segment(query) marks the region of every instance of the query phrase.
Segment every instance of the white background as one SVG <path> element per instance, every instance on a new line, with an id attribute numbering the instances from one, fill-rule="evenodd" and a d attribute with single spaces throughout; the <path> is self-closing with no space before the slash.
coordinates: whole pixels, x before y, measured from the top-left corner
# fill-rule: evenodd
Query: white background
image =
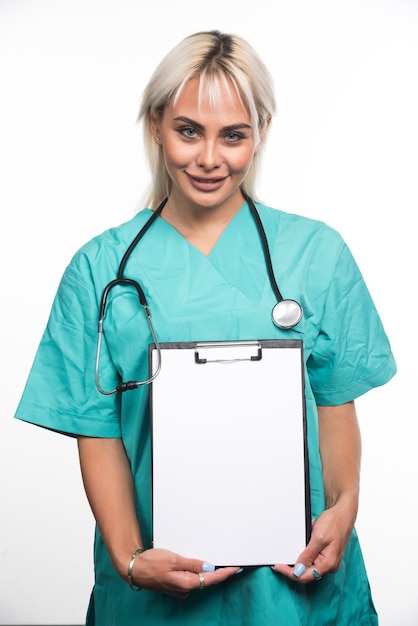
<path id="1" fill-rule="evenodd" d="M 357 401 L 363 436 L 363 477 L 358 529 L 382 626 L 414 626 L 418 625 L 417 562 L 417 467 L 416 348 L 417 275 L 416 228 L 418 153 L 418 3 L 414 0 L 283 0 L 250 2 L 217 0 L 206 3 L 185 0 L 148 2 L 129 0 L 0 0 L 0 243 L 2 340 L 1 344 L 0 499 L 0 624 L 82 624 L 92 582 L 92 518 L 82 490 L 74 441 L 12 419 L 63 270 L 78 246 L 108 227 L 131 218 L 147 182 L 139 130 L 135 123 L 141 93 L 158 60 L 181 38 L 198 30 L 213 28 L 239 33 L 250 41 L 270 67 L 275 81 L 279 108 L 267 146 L 260 194 L 263 200 L 279 208 L 324 220 L 342 233 L 358 261 L 382 317 L 398 363 L 399 373 L 392 382 Z"/>

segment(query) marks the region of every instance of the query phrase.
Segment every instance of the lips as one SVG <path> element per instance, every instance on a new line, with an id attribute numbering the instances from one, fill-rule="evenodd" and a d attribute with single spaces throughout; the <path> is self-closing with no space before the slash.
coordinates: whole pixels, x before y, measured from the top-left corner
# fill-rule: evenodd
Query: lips
<path id="1" fill-rule="evenodd" d="M 212 191 L 217 189 L 222 186 L 227 177 L 218 177 L 214 178 L 198 177 L 187 174 L 190 181 L 192 185 L 196 188 L 200 190 Z"/>
<path id="2" fill-rule="evenodd" d="M 188 174 L 189 178 L 197 182 L 205 184 L 206 183 L 215 183 L 222 182 L 227 177 L 218 177 L 214 178 L 204 177 L 199 177 Z"/>

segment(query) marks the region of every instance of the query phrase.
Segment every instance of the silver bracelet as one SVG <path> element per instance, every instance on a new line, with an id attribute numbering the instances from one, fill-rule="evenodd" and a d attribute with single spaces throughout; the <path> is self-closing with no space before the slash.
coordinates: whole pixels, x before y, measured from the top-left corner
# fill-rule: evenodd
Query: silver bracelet
<path id="1" fill-rule="evenodd" d="M 134 563 L 137 556 L 143 552 L 144 552 L 144 548 L 139 548 L 137 549 L 136 549 L 131 558 L 128 567 L 127 581 L 132 591 L 140 591 L 143 589 L 142 588 L 135 585 L 134 585 L 132 576 Z"/>

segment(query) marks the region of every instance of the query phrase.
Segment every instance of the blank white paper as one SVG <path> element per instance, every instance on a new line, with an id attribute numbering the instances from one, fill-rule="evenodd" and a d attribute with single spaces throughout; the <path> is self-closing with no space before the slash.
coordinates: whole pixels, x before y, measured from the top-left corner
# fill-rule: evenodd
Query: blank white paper
<path id="1" fill-rule="evenodd" d="M 304 405 L 301 342 L 290 341 L 266 342 L 270 347 L 263 346 L 261 361 L 237 360 L 256 353 L 246 345 L 225 345 L 218 348 L 199 349 L 199 356 L 209 360 L 204 364 L 196 364 L 193 344 L 162 345 L 162 371 L 152 384 L 153 525 L 153 546 L 169 549 L 185 556 L 203 559 L 217 565 L 263 565 L 283 562 L 292 564 L 307 542 L 307 506 L 306 457 L 304 419 Z M 157 353 L 153 350 L 154 366 Z"/>

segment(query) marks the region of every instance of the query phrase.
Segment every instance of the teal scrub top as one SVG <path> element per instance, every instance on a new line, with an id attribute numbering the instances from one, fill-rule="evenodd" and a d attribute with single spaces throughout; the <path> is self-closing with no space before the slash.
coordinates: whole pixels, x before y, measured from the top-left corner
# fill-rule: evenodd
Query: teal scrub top
<path id="1" fill-rule="evenodd" d="M 248 205 L 244 203 L 206 258 L 160 216 L 134 251 L 125 268 L 125 275 L 139 281 L 146 296 L 159 342 L 267 339 L 302 339 L 304 347 L 306 404 L 312 514 L 316 518 L 324 508 L 324 494 L 318 440 L 316 405 L 340 405 L 388 381 L 396 371 L 390 345 L 364 281 L 350 251 L 338 233 L 323 223 L 257 204 L 270 247 L 275 275 L 283 296 L 300 301 L 305 316 L 293 330 L 281 330 L 272 323 L 271 312 L 276 301 L 268 277 L 262 245 Z M 96 390 L 94 373 L 99 302 L 105 285 L 115 278 L 123 253 L 152 212 L 146 208 L 131 220 L 96 237 L 78 251 L 64 273 L 16 415 L 20 419 L 72 436 L 122 437 L 135 482 L 136 507 L 145 546 L 152 546 L 152 504 L 149 398 L 148 386 L 108 397 Z M 325 575 L 320 582 L 304 586 L 274 573 L 270 567 L 249 568 L 222 584 L 191 593 L 187 601 L 145 590 L 135 594 L 114 570 L 100 534 L 96 528 L 95 547 L 95 581 L 87 618 L 87 625 L 108 626 L 146 625 L 201 626 L 332 625 L 344 626 L 378 624 L 358 540 L 354 529 L 338 573 Z M 110 295 L 105 320 L 101 360 L 101 387 L 112 390 L 120 380 L 145 380 L 148 375 L 147 350 L 152 337 L 135 289 L 117 286 Z M 184 555 L 205 560 L 205 555 Z"/>

